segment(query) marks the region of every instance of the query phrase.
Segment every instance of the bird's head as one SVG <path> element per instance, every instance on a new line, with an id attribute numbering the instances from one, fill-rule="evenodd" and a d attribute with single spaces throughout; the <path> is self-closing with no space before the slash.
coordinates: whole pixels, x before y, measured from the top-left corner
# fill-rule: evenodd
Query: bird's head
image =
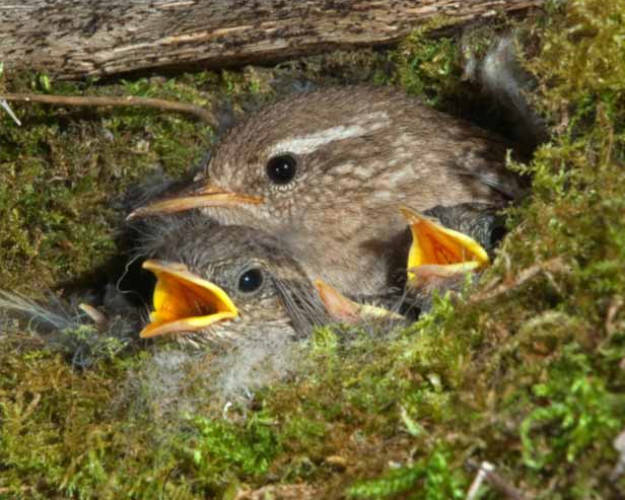
<path id="1" fill-rule="evenodd" d="M 295 260 L 291 259 L 275 240 L 259 231 L 240 226 L 206 226 L 201 219 L 186 225 L 179 225 L 177 229 L 155 253 L 155 258 L 144 261 L 143 267 L 153 273 L 157 279 L 153 295 L 153 311 L 150 316 L 150 321 L 141 332 L 141 337 L 152 337 L 167 334 L 193 333 L 188 339 L 196 342 L 205 340 L 226 343 L 234 341 L 241 335 L 251 336 L 260 325 L 272 325 L 296 338 L 306 335 L 314 324 L 321 322 L 323 310 L 312 285 Z"/>
<path id="2" fill-rule="evenodd" d="M 218 147 L 207 168 L 206 174 L 192 189 L 173 198 L 162 200 L 138 209 L 130 216 L 138 216 L 200 208 L 221 223 L 255 225 L 262 223 L 273 232 L 296 221 L 303 226 L 326 206 L 356 209 L 362 206 L 364 200 L 382 191 L 376 181 L 388 166 L 389 137 L 398 133 L 398 124 L 392 124 L 388 113 L 389 97 L 386 92 L 379 91 L 336 89 L 297 95 L 279 102 L 254 114 L 231 130 Z"/>
<path id="3" fill-rule="evenodd" d="M 498 242 L 505 234 L 504 217 L 497 212 L 497 206 L 477 203 L 465 203 L 448 207 L 437 206 L 425 212 L 425 216 L 408 207 L 400 209 L 409 224 L 413 240 L 408 257 L 407 274 L 409 286 L 426 289 L 446 281 L 451 281 L 467 272 L 476 271 L 488 265 Z"/>

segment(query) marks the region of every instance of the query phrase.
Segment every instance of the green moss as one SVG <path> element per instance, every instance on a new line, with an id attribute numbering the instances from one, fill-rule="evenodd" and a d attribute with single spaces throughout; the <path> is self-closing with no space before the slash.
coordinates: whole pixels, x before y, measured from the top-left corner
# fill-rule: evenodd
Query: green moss
<path id="1" fill-rule="evenodd" d="M 579 459 L 582 451 L 587 452 L 595 443 L 608 440 L 620 430 L 623 412 L 618 409 L 623 406 L 625 394 L 618 396 L 606 390 L 605 381 L 593 375 L 588 356 L 578 345 L 572 343 L 563 347 L 563 355 L 549 367 L 549 372 L 544 383 L 535 384 L 532 388 L 532 395 L 538 402 L 542 399 L 550 402 L 547 406 L 538 407 L 525 417 L 520 427 L 520 431 L 523 448 L 523 462 L 528 467 L 543 471 L 550 467 L 565 467 Z"/>
<path id="2" fill-rule="evenodd" d="M 199 416 L 193 417 L 191 421 L 195 431 L 182 451 L 184 456 L 192 462 L 192 470 L 197 484 L 207 488 L 222 488 L 230 482 L 238 482 L 266 474 L 273 460 L 280 448 L 275 430 L 273 428 L 273 421 L 259 413 L 255 413 L 243 427 L 218 420 Z"/>
<path id="3" fill-rule="evenodd" d="M 28 291 L 45 288 L 80 275 L 100 265 L 113 255 L 115 248 L 113 240 L 115 228 L 121 217 L 110 204 L 114 199 L 111 193 L 122 193 L 126 187 L 161 168 L 171 175 L 181 172 L 200 157 L 202 148 L 207 146 L 211 136 L 210 128 L 185 117 L 140 109 L 126 109 L 113 112 L 105 110 L 74 110 L 36 105 L 13 105 L 25 126 L 17 127 L 4 112 L 0 119 L 0 258 L 4 263 L 0 275 L 3 287 Z M 50 92 L 65 94 L 136 94 L 188 100 L 205 103 L 198 91 L 187 86 L 166 81 L 157 86 L 153 82 L 150 93 L 141 89 L 149 84 L 144 80 L 136 83 L 99 87 L 51 83 Z M 27 83 L 17 79 L 12 83 L 11 90 L 26 90 Z"/>
<path id="4" fill-rule="evenodd" d="M 401 495 L 406 498 L 416 497 L 431 500 L 465 498 L 466 484 L 449 463 L 449 453 L 441 449 L 436 449 L 427 460 L 422 460 L 415 464 L 410 466 L 392 469 L 379 479 L 359 482 L 348 489 L 348 496 L 355 498 L 386 498 Z"/>
<path id="5" fill-rule="evenodd" d="M 434 41 L 427 38 L 427 29 L 423 28 L 415 31 L 404 41 L 393 55 L 393 60 L 397 66 L 396 75 L 397 82 L 409 93 L 420 96 L 431 105 L 440 105 L 441 100 L 448 99 L 453 96 L 457 99 L 462 73 L 456 42 L 450 38 L 442 37 Z"/>

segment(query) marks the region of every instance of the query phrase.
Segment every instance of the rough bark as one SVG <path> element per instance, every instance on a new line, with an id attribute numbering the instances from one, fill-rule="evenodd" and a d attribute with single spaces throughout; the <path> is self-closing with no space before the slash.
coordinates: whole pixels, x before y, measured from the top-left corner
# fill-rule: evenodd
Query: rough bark
<path id="1" fill-rule="evenodd" d="M 412 29 L 435 16 L 445 15 L 463 22 L 494 16 L 499 12 L 517 12 L 542 5 L 543 0 L 292 0 L 24 0 L 17 2 L 6 0 L 0 6 L 0 59 L 8 70 L 30 68 L 66 79 L 117 74 L 132 71 L 162 68 L 227 66 L 250 62 L 261 63 L 333 49 L 389 44 L 397 41 Z"/>

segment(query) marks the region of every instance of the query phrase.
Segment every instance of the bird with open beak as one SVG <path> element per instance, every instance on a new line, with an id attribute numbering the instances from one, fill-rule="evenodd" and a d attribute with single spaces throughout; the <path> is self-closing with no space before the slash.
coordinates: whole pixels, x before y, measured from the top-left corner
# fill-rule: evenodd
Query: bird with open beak
<path id="1" fill-rule="evenodd" d="M 500 138 L 468 123 L 426 107 L 416 100 L 391 90 L 356 87 L 324 90 L 296 95 L 258 112 L 231 130 L 218 147 L 205 175 L 196 185 L 180 194 L 136 209 L 129 217 L 136 217 L 195 209 L 223 224 L 240 224 L 263 229 L 287 243 L 307 274 L 319 278 L 344 294 L 379 295 L 392 286 L 403 287 L 410 236 L 398 207 L 406 205 L 420 211 L 439 205 L 479 202 L 500 206 L 517 197 L 522 191 L 519 179 L 504 166 L 508 144 Z"/>
<path id="2" fill-rule="evenodd" d="M 490 262 L 496 246 L 506 233 L 504 216 L 492 205 L 477 203 L 467 203 L 449 207 L 436 206 L 422 214 L 408 207 L 401 207 L 401 212 L 409 225 L 412 238 L 406 266 L 406 290 L 411 302 L 423 310 L 429 308 L 433 293 L 461 288 L 467 273 L 480 273 Z"/>
<path id="3" fill-rule="evenodd" d="M 422 213 L 405 206 L 399 209 L 405 219 L 411 235 L 411 241 L 405 266 L 406 286 L 403 294 L 388 294 L 373 303 L 360 303 L 344 296 L 331 286 L 318 280 L 315 283 L 326 309 L 334 320 L 354 324 L 384 321 L 390 324 L 408 319 L 397 313 L 401 310 L 409 318 L 430 308 L 434 293 L 443 293 L 448 290 L 459 290 L 463 286 L 467 274 L 478 275 L 489 265 L 497 245 L 506 233 L 505 218 L 493 205 L 478 203 L 465 203 L 449 207 L 437 206 Z"/>
<path id="4" fill-rule="evenodd" d="M 294 339 L 306 337 L 315 325 L 326 323 L 328 318 L 315 288 L 302 268 L 275 239 L 259 230 L 242 226 L 220 226 L 204 217 L 195 215 L 181 218 L 161 219 L 157 233 L 141 252 L 152 257 L 143 262 L 143 268 L 154 274 L 156 281 L 153 293 L 153 310 L 150 314 L 150 321 L 139 334 L 145 339 L 166 334 L 177 334 L 180 340 L 194 343 L 213 342 L 220 344 L 228 344 L 242 337 L 250 338 L 270 331 L 287 339 Z"/>

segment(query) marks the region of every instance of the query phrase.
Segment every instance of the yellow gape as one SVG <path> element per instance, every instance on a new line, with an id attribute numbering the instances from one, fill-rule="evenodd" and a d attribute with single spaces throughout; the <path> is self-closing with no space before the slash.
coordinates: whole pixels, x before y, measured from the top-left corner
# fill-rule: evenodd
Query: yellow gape
<path id="1" fill-rule="evenodd" d="M 422 286 L 418 276 L 421 270 L 427 269 L 427 274 L 443 277 L 449 277 L 456 274 L 472 271 L 489 264 L 489 258 L 483 247 L 471 237 L 459 232 L 447 228 L 407 207 L 402 207 L 401 212 L 409 222 L 413 239 L 409 253 L 407 267 L 407 273 L 408 284 L 414 287 Z"/>
<path id="2" fill-rule="evenodd" d="M 238 316 L 238 310 L 226 292 L 218 286 L 189 272 L 185 265 L 154 260 L 148 260 L 143 263 L 143 268 L 149 270 L 155 274 L 157 281 L 153 296 L 153 304 L 154 310 L 150 315 L 150 322 L 140 333 L 141 338 L 147 338 L 170 333 L 185 333 L 197 331 L 217 322 L 232 319 Z"/>

